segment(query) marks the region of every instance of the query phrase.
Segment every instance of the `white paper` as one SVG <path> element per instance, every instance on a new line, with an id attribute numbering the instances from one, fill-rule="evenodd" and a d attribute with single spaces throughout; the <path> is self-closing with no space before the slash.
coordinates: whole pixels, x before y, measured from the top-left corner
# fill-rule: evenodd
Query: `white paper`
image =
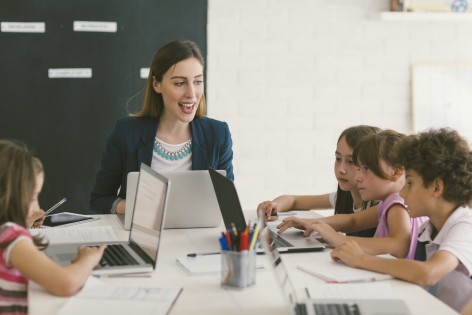
<path id="1" fill-rule="evenodd" d="M 398 299 L 398 296 L 389 283 L 370 282 L 368 283 L 352 283 L 340 284 L 336 283 L 314 284 L 308 285 L 306 289 L 310 298 L 317 299 L 340 299 L 347 300 L 351 299 L 356 300 L 369 299 L 367 300 L 377 299 L 381 300 L 388 299 Z"/>
<path id="2" fill-rule="evenodd" d="M 299 264 L 297 268 L 326 281 L 333 282 L 366 282 L 384 280 L 392 279 L 393 277 L 389 275 L 361 269 L 353 268 L 339 262 L 335 262 L 331 260 L 324 261 L 318 261 L 315 263 L 309 263 Z"/>
<path id="3" fill-rule="evenodd" d="M 77 32 L 107 32 L 112 33 L 117 32 L 117 22 L 113 22 L 91 21 L 74 21 L 73 24 L 73 30 Z"/>
<path id="4" fill-rule="evenodd" d="M 210 255 L 198 255 L 195 257 L 191 257 L 185 256 L 177 258 L 177 263 L 186 270 L 185 271 L 191 275 L 215 275 L 221 273 L 221 258 L 222 260 L 221 254 L 212 254 Z M 256 269 L 263 269 L 264 267 L 256 258 Z"/>
<path id="5" fill-rule="evenodd" d="M 119 315 L 140 314 L 138 315 L 157 314 L 167 314 L 182 290 L 181 288 L 167 288 L 155 287 L 133 286 L 124 286 L 105 284 L 103 285 L 85 286 L 79 294 L 69 299 L 67 303 L 59 310 L 58 315 L 108 315 L 110 314 Z"/>
<path id="6" fill-rule="evenodd" d="M 82 243 L 105 242 L 116 242 L 118 239 L 114 231 L 110 225 L 105 226 L 96 226 L 76 228 L 66 227 L 62 228 L 40 229 L 29 229 L 31 235 L 41 235 L 48 239 L 50 244 L 78 244 Z"/>
<path id="7" fill-rule="evenodd" d="M 52 68 L 48 69 L 48 77 L 51 78 L 91 78 L 92 76 L 92 69 L 90 68 Z"/>
<path id="8" fill-rule="evenodd" d="M 1 22 L 1 32 L 25 33 L 45 33 L 45 23 L 43 22 Z"/>

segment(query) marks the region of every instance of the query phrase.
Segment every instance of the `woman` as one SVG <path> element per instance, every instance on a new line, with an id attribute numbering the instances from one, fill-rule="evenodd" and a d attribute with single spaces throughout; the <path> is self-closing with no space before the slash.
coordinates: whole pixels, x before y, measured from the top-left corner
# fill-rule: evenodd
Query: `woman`
<path id="1" fill-rule="evenodd" d="M 233 156 L 231 135 L 227 123 L 205 117 L 204 77 L 203 73 L 204 61 L 200 51 L 196 44 L 190 41 L 174 41 L 163 46 L 158 50 L 153 59 L 146 85 L 143 108 L 139 112 L 118 120 L 107 140 L 102 159 L 91 194 L 91 209 L 98 213 L 114 213 L 123 214 L 125 210 L 126 182 L 127 174 L 132 171 L 139 171 L 140 164 L 144 163 L 157 171 L 188 170 L 205 170 L 209 168 L 226 170 L 227 178 L 234 180 L 232 161 Z"/>

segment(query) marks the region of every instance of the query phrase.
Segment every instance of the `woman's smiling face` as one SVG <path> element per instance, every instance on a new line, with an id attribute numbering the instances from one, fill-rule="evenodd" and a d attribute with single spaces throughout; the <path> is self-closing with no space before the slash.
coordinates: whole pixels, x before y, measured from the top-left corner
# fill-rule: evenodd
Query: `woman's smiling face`
<path id="1" fill-rule="evenodd" d="M 204 86 L 203 67 L 199 60 L 194 57 L 180 61 L 173 66 L 163 75 L 162 82 L 157 82 L 154 78 L 153 86 L 155 91 L 161 94 L 164 102 L 164 113 L 167 118 L 171 117 L 176 120 L 184 122 L 191 122 L 194 118 L 200 101 L 204 92 Z"/>

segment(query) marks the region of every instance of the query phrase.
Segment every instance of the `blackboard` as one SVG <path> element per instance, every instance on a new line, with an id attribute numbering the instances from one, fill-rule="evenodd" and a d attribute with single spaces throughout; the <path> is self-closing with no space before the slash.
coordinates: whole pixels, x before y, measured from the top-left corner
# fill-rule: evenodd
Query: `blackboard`
<path id="1" fill-rule="evenodd" d="M 472 126 L 471 122 L 472 112 L 472 64 L 431 64 L 429 65 L 414 65 L 413 70 L 412 82 L 413 86 L 412 92 L 413 94 L 413 130 L 416 132 L 424 130 L 428 128 L 449 127 L 456 129 L 462 135 L 472 142 Z"/>
<path id="2" fill-rule="evenodd" d="M 0 5 L 0 21 L 4 27 L 5 23 L 24 22 L 44 23 L 45 32 L 10 32 L 3 29 L 0 35 L 0 138 L 18 139 L 26 143 L 44 163 L 46 178 L 39 202 L 45 210 L 64 197 L 69 201 L 61 207 L 62 211 L 89 213 L 89 197 L 106 138 L 116 119 L 140 107 L 142 99 L 145 80 L 140 77 L 141 69 L 148 68 L 155 51 L 164 43 L 178 39 L 189 39 L 196 42 L 206 57 L 207 0 L 83 0 L 79 1 L 63 0 L 1 0 Z M 110 23 L 116 22 L 116 32 L 86 31 L 74 31 L 74 21 L 100 21 Z M 49 78 L 49 70 L 59 68 L 91 69 L 92 78 Z"/>

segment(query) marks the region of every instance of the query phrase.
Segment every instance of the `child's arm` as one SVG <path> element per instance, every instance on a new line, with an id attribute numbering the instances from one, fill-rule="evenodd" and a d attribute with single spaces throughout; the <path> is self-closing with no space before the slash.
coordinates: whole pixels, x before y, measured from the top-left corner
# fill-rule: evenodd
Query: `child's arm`
<path id="1" fill-rule="evenodd" d="M 329 199 L 329 194 L 325 194 L 323 195 L 283 195 L 278 197 L 271 201 L 264 201 L 258 205 L 257 209 L 264 210 L 262 211 L 269 217 L 271 212 L 284 212 L 290 210 L 300 210 L 323 209 L 328 209 L 332 208 Z"/>
<path id="2" fill-rule="evenodd" d="M 277 227 L 280 233 L 291 227 L 293 227 L 305 230 L 305 236 L 309 236 L 313 231 L 311 225 L 322 222 L 327 224 L 337 231 L 349 232 L 363 230 L 377 226 L 377 205 L 370 208 L 351 214 L 339 214 L 327 217 L 315 219 L 302 219 L 294 217 L 285 218 Z"/>
<path id="3" fill-rule="evenodd" d="M 304 232 L 308 235 L 314 231 L 318 233 L 324 240 L 328 244 L 332 247 L 336 247 L 341 245 L 348 239 L 355 240 L 366 253 L 371 255 L 386 254 L 390 254 L 395 257 L 400 258 L 404 258 L 408 253 L 410 245 L 411 235 L 411 227 L 410 218 L 405 208 L 399 205 L 394 205 L 389 209 L 387 218 L 389 229 L 389 237 L 378 237 L 370 238 L 347 236 L 341 235 L 334 230 L 322 224 L 313 224 Z M 377 213 L 367 212 L 371 209 L 362 211 L 356 216 L 359 226 L 362 218 L 366 221 L 372 221 L 373 217 L 377 218 Z M 360 214 L 365 211 L 365 214 Z"/>
<path id="4" fill-rule="evenodd" d="M 78 250 L 78 256 L 71 264 L 64 266 L 59 265 L 53 261 L 44 253 L 37 249 L 33 242 L 29 241 L 19 241 L 12 249 L 10 256 L 10 263 L 24 275 L 37 283 L 53 294 L 61 296 L 69 296 L 77 292 L 83 285 L 93 269 L 98 263 L 106 246 L 103 245 L 97 248 L 87 247 L 83 247 Z"/>
<path id="5" fill-rule="evenodd" d="M 382 258 L 366 254 L 354 240 L 348 240 L 342 245 L 336 248 L 330 253 L 333 260 L 342 262 L 352 267 L 364 269 L 391 275 L 397 278 L 417 284 L 426 287 L 434 285 L 457 267 L 460 261 L 454 255 L 447 251 L 437 251 L 428 261 L 419 261 L 408 259 L 394 259 Z"/>

